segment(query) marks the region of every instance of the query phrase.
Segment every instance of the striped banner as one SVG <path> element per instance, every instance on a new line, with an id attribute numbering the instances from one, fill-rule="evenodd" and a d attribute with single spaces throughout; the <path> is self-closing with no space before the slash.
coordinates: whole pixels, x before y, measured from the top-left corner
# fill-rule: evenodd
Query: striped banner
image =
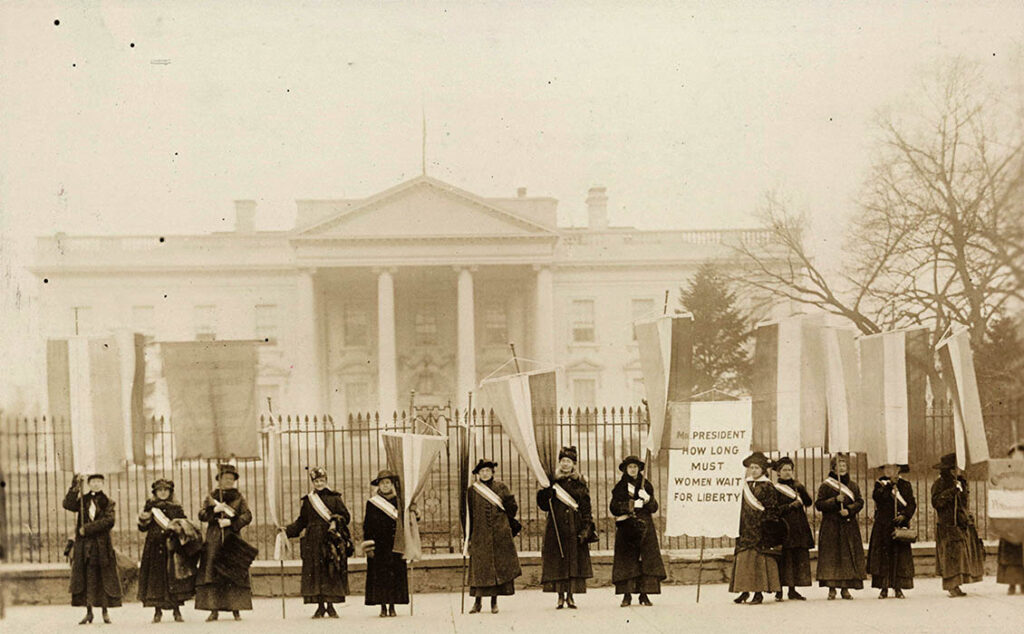
<path id="1" fill-rule="evenodd" d="M 958 467 L 965 468 L 969 464 L 974 464 L 989 460 L 988 447 L 970 343 L 969 332 L 966 328 L 959 328 L 937 345 L 942 379 L 953 410 L 955 451 L 957 456 Z"/>
<path id="2" fill-rule="evenodd" d="M 526 463 L 542 488 L 550 487 L 551 477 L 557 462 L 557 374 L 555 370 L 543 370 L 483 380 L 480 386 L 486 401 L 497 415 L 502 428 L 521 457 Z"/>
<path id="3" fill-rule="evenodd" d="M 911 447 L 915 446 L 915 452 L 923 453 L 925 446 L 925 422 L 927 365 L 930 361 L 927 328 L 915 328 L 865 336 L 858 339 L 860 362 L 861 425 L 851 426 L 851 444 L 854 451 L 864 450 L 867 454 L 869 466 L 875 467 L 887 464 L 921 464 L 929 458 L 922 455 L 911 455 Z"/>
<path id="4" fill-rule="evenodd" d="M 856 332 L 850 329 L 823 327 L 821 331 L 823 349 L 825 361 L 825 396 L 827 419 L 827 442 L 825 450 L 830 453 L 857 451 L 862 451 L 864 447 L 858 447 L 851 443 L 851 430 L 860 427 L 860 381 L 856 340 Z"/>
<path id="5" fill-rule="evenodd" d="M 692 395 L 694 383 L 693 356 L 693 321 L 691 316 L 662 316 L 653 320 L 636 322 L 635 327 L 643 381 L 650 415 L 650 430 L 644 447 L 656 457 L 662 448 L 685 449 L 689 446 L 689 411 L 684 405 Z"/>
<path id="6" fill-rule="evenodd" d="M 789 452 L 805 448 L 823 447 L 825 443 L 826 413 L 825 379 L 826 367 L 822 326 L 818 317 L 797 316 L 760 326 L 756 329 L 752 377 L 752 450 Z"/>
<path id="7" fill-rule="evenodd" d="M 59 442 L 55 449 L 62 469 L 79 473 L 117 473 L 124 469 L 126 462 L 144 463 L 144 422 L 141 409 L 141 393 L 144 383 L 144 364 L 140 339 L 110 336 L 96 337 L 77 336 L 65 339 L 49 340 L 47 344 L 47 384 L 50 410 Z"/>
<path id="8" fill-rule="evenodd" d="M 383 432 L 381 436 L 384 444 L 389 469 L 398 474 L 400 479 L 398 493 L 402 501 L 399 520 L 403 530 L 396 533 L 394 552 L 403 554 L 406 561 L 418 561 L 422 556 L 422 552 L 417 522 L 413 520 L 412 515 L 409 509 L 426 484 L 428 475 L 434 463 L 446 445 L 446 438 L 440 436 L 406 433 Z"/>

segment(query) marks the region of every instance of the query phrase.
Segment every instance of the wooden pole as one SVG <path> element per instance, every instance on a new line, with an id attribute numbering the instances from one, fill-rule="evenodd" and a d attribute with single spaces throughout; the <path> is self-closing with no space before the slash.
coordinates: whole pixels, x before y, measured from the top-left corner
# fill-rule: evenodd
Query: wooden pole
<path id="1" fill-rule="evenodd" d="M 702 576 L 703 561 L 705 545 L 705 537 L 702 535 L 700 549 L 696 596 L 696 603 L 699 603 L 700 599 Z"/>

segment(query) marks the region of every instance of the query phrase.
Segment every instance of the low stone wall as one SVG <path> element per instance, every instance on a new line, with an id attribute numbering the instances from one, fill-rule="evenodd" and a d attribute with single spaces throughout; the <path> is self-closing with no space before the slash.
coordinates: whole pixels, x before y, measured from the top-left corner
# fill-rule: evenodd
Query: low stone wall
<path id="1" fill-rule="evenodd" d="M 0 592 L 4 593 L 8 604 L 63 604 L 68 602 L 69 568 L 67 564 L 0 564 Z M 731 550 L 707 549 L 704 555 L 703 566 L 699 564 L 699 553 L 694 550 L 663 552 L 668 574 L 667 584 L 696 585 L 699 575 L 702 583 L 713 584 L 727 583 L 730 578 L 733 558 Z M 458 592 L 462 585 L 463 566 L 461 557 L 449 555 L 427 555 L 425 559 L 415 563 L 411 573 L 413 587 L 416 592 Z M 253 594 L 262 597 L 278 597 L 283 593 L 287 596 L 299 596 L 301 565 L 298 561 L 275 562 L 258 560 L 251 569 Z M 519 555 L 524 575 L 517 580 L 517 588 L 536 588 L 540 586 L 541 560 L 539 553 L 531 552 Z M 592 554 L 594 577 L 587 585 L 595 588 L 611 586 L 612 552 L 595 550 Z M 915 570 L 917 577 L 929 577 L 935 575 L 935 549 L 933 543 L 914 544 Z M 349 563 L 349 584 L 353 595 L 362 595 L 365 581 L 365 558 L 352 558 Z M 987 542 L 986 547 L 986 574 L 995 575 L 997 542 Z M 135 601 L 136 588 L 133 580 L 125 589 L 125 602 Z M 816 551 L 811 551 L 812 569 L 816 563 Z"/>

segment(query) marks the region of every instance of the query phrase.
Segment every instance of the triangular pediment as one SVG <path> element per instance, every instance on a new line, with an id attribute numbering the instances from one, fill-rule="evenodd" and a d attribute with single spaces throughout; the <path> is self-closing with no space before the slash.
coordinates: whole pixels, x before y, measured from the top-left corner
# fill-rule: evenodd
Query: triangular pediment
<path id="1" fill-rule="evenodd" d="M 307 239 L 364 239 L 404 237 L 408 238 L 508 237 L 554 237 L 555 233 L 550 229 L 495 205 L 472 194 L 427 176 L 422 176 L 380 193 L 298 232 L 294 238 Z"/>

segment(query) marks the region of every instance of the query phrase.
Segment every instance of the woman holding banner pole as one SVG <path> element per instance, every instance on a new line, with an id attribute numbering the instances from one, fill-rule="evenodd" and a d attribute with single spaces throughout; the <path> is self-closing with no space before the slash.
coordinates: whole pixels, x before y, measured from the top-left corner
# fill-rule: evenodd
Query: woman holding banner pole
<path id="1" fill-rule="evenodd" d="M 830 473 L 819 488 L 814 507 L 822 513 L 818 539 L 818 556 L 817 577 L 820 587 L 829 587 L 828 599 L 833 601 L 839 588 L 842 599 L 851 600 L 850 589 L 863 589 L 863 581 L 866 577 L 863 545 L 857 517 L 864 504 L 859 488 L 848 474 L 848 460 L 845 455 L 835 454 L 830 461 Z"/>
<path id="2" fill-rule="evenodd" d="M 762 604 L 764 592 L 777 592 L 781 589 L 777 559 L 767 552 L 770 543 L 776 541 L 774 534 L 769 534 L 774 522 L 778 521 L 777 494 L 771 481 L 765 476 L 770 461 L 760 452 L 755 452 L 742 461 L 747 470 L 746 478 L 743 484 L 739 530 L 734 553 L 734 562 L 729 591 L 741 593 L 733 602 L 740 604 L 745 603 L 753 591 L 750 604 Z"/>
<path id="3" fill-rule="evenodd" d="M 638 601 L 641 606 L 652 606 L 649 594 L 660 594 L 660 583 L 667 576 L 661 556 L 656 527 L 651 514 L 658 512 L 658 503 L 654 497 L 654 487 L 641 474 L 646 464 L 636 456 L 628 456 L 620 463 L 619 468 L 623 475 L 612 491 L 609 508 L 616 521 L 612 578 L 616 594 L 622 594 L 621 608 L 631 605 L 631 593 L 639 593 Z"/>
<path id="4" fill-rule="evenodd" d="M 475 598 L 470 614 L 480 613 L 482 606 L 482 597 L 490 597 L 490 611 L 498 614 L 497 596 L 511 596 L 515 593 L 514 580 L 522 574 L 514 539 L 522 527 L 515 518 L 518 507 L 514 496 L 506 485 L 494 479 L 494 470 L 498 464 L 492 460 L 480 459 L 472 472 L 478 478 L 468 490 L 468 500 L 470 516 L 469 575 L 470 594 Z"/>
<path id="5" fill-rule="evenodd" d="M 578 455 L 576 447 L 563 447 L 558 454 L 558 463 L 551 487 L 537 491 L 537 503 L 541 510 L 549 511 L 542 547 L 542 584 L 544 592 L 557 592 L 558 598 L 556 609 L 568 608 L 575 609 L 574 594 L 586 592 L 586 579 L 593 577 L 589 545 L 597 540 L 591 509 L 591 502 L 588 485 L 577 467 Z"/>

